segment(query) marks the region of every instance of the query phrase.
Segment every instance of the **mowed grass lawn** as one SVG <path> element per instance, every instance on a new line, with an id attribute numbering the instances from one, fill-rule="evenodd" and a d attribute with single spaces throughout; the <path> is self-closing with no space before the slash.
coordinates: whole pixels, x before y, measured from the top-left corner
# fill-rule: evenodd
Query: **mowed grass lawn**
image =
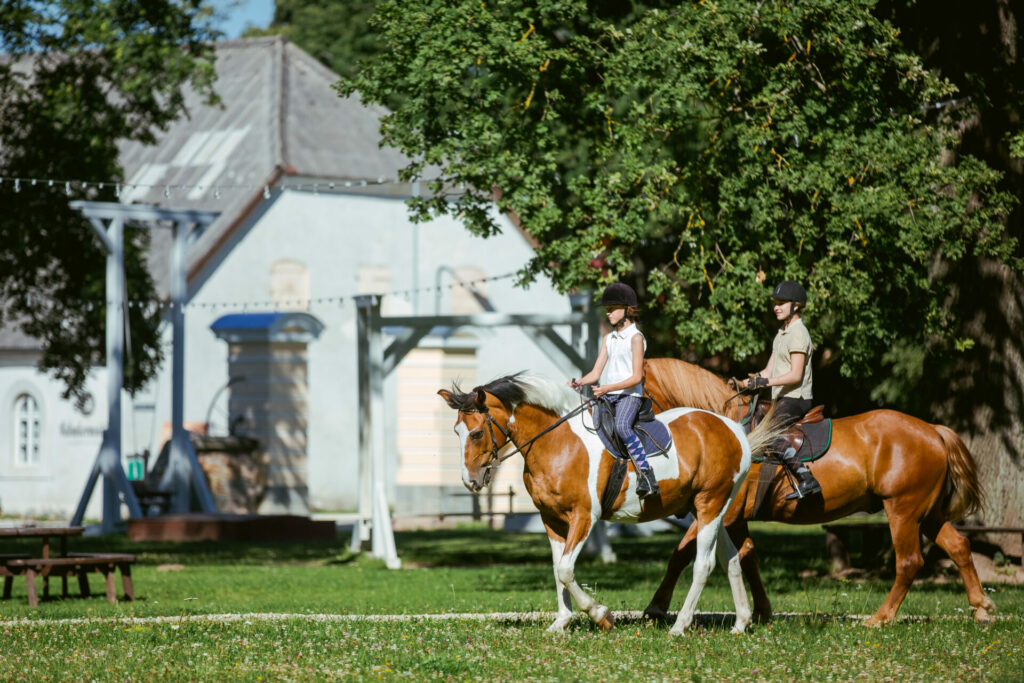
<path id="1" fill-rule="evenodd" d="M 776 612 L 798 612 L 809 616 L 782 618 L 734 637 L 728 624 L 705 618 L 684 638 L 669 637 L 668 626 L 625 620 L 611 633 L 600 632 L 581 614 L 564 636 L 545 633 L 549 618 L 532 621 L 410 619 L 392 622 L 349 619 L 338 615 L 439 614 L 553 611 L 555 595 L 548 542 L 542 535 L 501 533 L 479 528 L 397 533 L 396 542 L 406 568 L 392 572 L 371 559 L 349 555 L 346 536 L 333 543 L 243 545 L 229 543 L 133 544 L 123 539 L 76 539 L 73 550 L 114 549 L 136 553 L 136 601 L 109 605 L 103 600 L 99 575 L 92 577 L 93 598 L 50 599 L 36 609 L 28 608 L 23 579 L 15 581 L 13 598 L 0 604 L 0 680 L 290 680 L 412 678 L 575 680 L 725 680 L 729 679 L 874 680 L 1024 680 L 1024 587 L 988 585 L 1002 617 L 988 627 L 974 624 L 960 581 L 915 583 L 902 609 L 899 624 L 869 630 L 847 616 L 872 613 L 881 603 L 892 582 L 884 575 L 856 582 L 828 579 L 822 530 L 763 524 L 754 530 L 764 575 Z M 620 538 L 612 541 L 620 561 L 610 566 L 588 558 L 577 564 L 577 580 L 613 610 L 642 610 L 655 590 L 679 534 L 665 533 L 646 538 Z M 702 613 L 733 610 L 725 574 L 717 567 L 697 607 Z M 207 620 L 202 615 L 253 613 L 295 616 Z M 685 573 L 672 604 L 679 608 L 691 577 Z M 130 623 L 125 617 L 165 617 Z M 808 570 L 816 570 L 818 577 L 800 578 Z"/>

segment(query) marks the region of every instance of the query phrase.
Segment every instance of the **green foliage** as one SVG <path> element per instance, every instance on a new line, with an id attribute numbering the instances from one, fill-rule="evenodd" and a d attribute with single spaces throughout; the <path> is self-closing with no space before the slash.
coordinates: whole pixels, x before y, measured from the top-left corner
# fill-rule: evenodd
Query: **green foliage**
<path id="1" fill-rule="evenodd" d="M 107 1 L 63 0 L 56 2 L 9 1 L 0 6 L 0 50 L 7 54 L 0 62 L 0 175 L 21 178 L 62 178 L 97 182 L 121 179 L 116 142 L 127 138 L 152 143 L 155 133 L 183 113 L 185 84 L 210 96 L 214 76 L 209 11 L 200 0 Z M 104 255 L 87 221 L 67 206 L 71 199 L 116 201 L 112 187 L 83 189 L 76 184 L 32 185 L 24 181 L 17 190 L 11 181 L 0 184 L 0 244 L 0 324 L 15 324 L 44 343 L 40 367 L 53 372 L 80 401 L 84 399 L 83 384 L 91 366 L 104 364 Z M 126 358 L 126 387 L 134 391 L 153 375 L 161 359 L 157 335 L 158 316 L 133 307 L 130 312 L 132 357 Z M 156 297 L 145 260 L 148 230 L 126 230 L 125 267 L 130 296 L 141 300 Z"/>
<path id="2" fill-rule="evenodd" d="M 273 22 L 265 29 L 250 29 L 245 32 L 245 36 L 274 35 L 283 35 L 344 78 L 349 78 L 357 72 L 360 61 L 375 58 L 379 52 L 378 42 L 368 23 L 375 4 L 372 0 L 276 0 Z"/>
<path id="3" fill-rule="evenodd" d="M 625 279 L 638 283 L 663 350 L 748 357 L 765 350 L 764 313 L 772 284 L 787 277 L 802 280 L 810 292 L 809 324 L 818 345 L 839 352 L 843 374 L 871 381 L 890 372 L 879 362 L 891 348 L 946 349 L 958 338 L 957 319 L 947 307 L 941 264 L 977 253 L 1013 263 L 1015 243 L 1002 227 L 1014 198 L 996 188 L 1000 175 L 972 156 L 953 157 L 948 113 L 922 107 L 954 96 L 955 86 L 924 69 L 918 57 L 905 51 L 893 26 L 873 15 L 873 0 L 705 0 L 682 2 L 586 3 L 581 0 L 437 2 L 385 0 L 372 22 L 383 50 L 342 93 L 357 91 L 368 101 L 403 103 L 383 121 L 384 140 L 416 160 L 405 173 L 412 178 L 434 164 L 443 171 L 428 195 L 412 204 L 417 219 L 446 213 L 460 218 L 475 235 L 491 235 L 499 229 L 489 206 L 516 214 L 540 245 L 521 281 L 546 273 L 563 290 Z"/>
<path id="4" fill-rule="evenodd" d="M 1024 159 L 1024 130 L 1010 137 L 1009 143 L 1009 147 L 1011 155 L 1012 156 L 1019 159 Z"/>

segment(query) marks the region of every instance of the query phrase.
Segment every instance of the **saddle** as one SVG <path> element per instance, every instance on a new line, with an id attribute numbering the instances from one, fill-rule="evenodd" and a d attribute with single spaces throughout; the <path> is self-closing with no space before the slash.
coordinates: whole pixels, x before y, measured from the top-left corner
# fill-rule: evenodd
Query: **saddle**
<path id="1" fill-rule="evenodd" d="M 627 463 L 629 459 L 625 446 L 615 430 L 615 417 L 613 405 L 603 397 L 596 400 L 592 413 L 595 430 L 606 449 L 614 458 L 613 466 L 601 500 L 602 513 L 608 513 L 612 508 L 627 475 Z M 655 419 L 652 401 L 649 397 L 644 396 L 633 427 L 643 446 L 647 457 L 666 454 L 672 443 L 671 435 L 666 425 Z"/>
<path id="2" fill-rule="evenodd" d="M 814 407 L 799 420 L 795 423 L 780 437 L 799 454 L 802 461 L 809 462 L 820 458 L 830 449 L 832 430 L 832 419 L 824 417 L 822 405 Z M 754 458 L 755 463 L 763 461 L 764 456 Z M 758 421 L 765 415 L 766 409 L 758 417 Z M 786 451 L 786 447 L 782 445 L 778 452 Z"/>
<path id="3" fill-rule="evenodd" d="M 824 418 L 822 406 L 815 406 L 801 419 L 795 423 L 782 435 L 771 452 L 752 458 L 753 462 L 763 463 L 755 490 L 754 501 L 751 515 L 751 519 L 764 520 L 770 519 L 770 515 L 766 509 L 762 517 L 762 507 L 768 491 L 775 483 L 777 469 L 782 465 L 781 452 L 786 451 L 786 446 L 779 446 L 780 442 L 793 447 L 801 461 L 810 462 L 821 458 L 831 446 L 832 420 Z"/>
<path id="4" fill-rule="evenodd" d="M 647 457 L 665 454 L 672 442 L 668 427 L 655 418 L 651 398 L 644 396 L 641 400 L 641 407 L 633 427 L 643 446 Z M 615 430 L 615 417 L 613 405 L 603 397 L 596 400 L 592 413 L 594 424 L 598 435 L 606 449 L 618 460 L 628 460 L 628 454 L 625 446 Z"/>

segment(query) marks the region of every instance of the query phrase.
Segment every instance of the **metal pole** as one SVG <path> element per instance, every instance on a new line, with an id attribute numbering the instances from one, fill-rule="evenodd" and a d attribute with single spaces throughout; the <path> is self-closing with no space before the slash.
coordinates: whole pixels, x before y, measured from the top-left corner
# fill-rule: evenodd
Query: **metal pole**
<path id="1" fill-rule="evenodd" d="M 167 474 L 161 483 L 163 488 L 172 492 L 170 511 L 178 513 L 189 512 L 191 505 L 192 482 L 201 509 L 209 514 L 217 511 L 184 424 L 184 314 L 183 307 L 186 296 L 186 264 L 190 223 L 184 221 L 175 222 L 171 259 L 171 279 L 170 283 L 172 336 L 172 434 Z"/>
<path id="2" fill-rule="evenodd" d="M 106 271 L 106 328 L 107 392 L 109 416 L 104 445 L 101 450 L 101 468 L 105 473 L 112 471 L 112 467 L 120 468 L 122 453 L 121 415 L 122 407 L 121 394 L 123 383 L 124 321 L 123 303 L 125 299 L 125 284 L 123 264 L 123 248 L 124 224 L 122 219 L 113 219 L 107 231 L 112 248 L 107 256 Z M 105 534 L 115 532 L 120 522 L 120 503 L 115 485 L 109 477 L 104 477 L 102 487 L 103 495 L 101 532 Z"/>
<path id="3" fill-rule="evenodd" d="M 81 524 L 95 485 L 102 474 L 102 514 L 100 531 L 104 534 L 118 532 L 121 522 L 120 507 L 122 494 L 132 517 L 141 517 L 141 509 L 121 466 L 122 445 L 121 430 L 121 393 L 123 377 L 125 279 L 123 265 L 123 246 L 124 226 L 122 218 L 114 218 L 106 228 L 100 220 L 89 219 L 106 251 L 106 359 L 108 411 L 108 422 L 98 456 L 72 519 L 73 526 Z"/>

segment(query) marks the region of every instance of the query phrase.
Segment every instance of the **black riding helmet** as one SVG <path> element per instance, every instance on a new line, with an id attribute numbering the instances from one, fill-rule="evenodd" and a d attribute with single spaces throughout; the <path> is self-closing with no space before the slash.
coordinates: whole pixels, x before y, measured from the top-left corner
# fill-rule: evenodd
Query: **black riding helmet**
<path id="1" fill-rule="evenodd" d="M 603 307 L 613 306 L 638 307 L 638 301 L 637 296 L 632 287 L 624 283 L 612 283 L 605 288 L 601 298 L 600 305 Z"/>
<path id="2" fill-rule="evenodd" d="M 806 306 L 807 297 L 805 289 L 796 281 L 789 280 L 778 283 L 771 295 L 772 299 L 797 303 L 802 307 Z"/>

